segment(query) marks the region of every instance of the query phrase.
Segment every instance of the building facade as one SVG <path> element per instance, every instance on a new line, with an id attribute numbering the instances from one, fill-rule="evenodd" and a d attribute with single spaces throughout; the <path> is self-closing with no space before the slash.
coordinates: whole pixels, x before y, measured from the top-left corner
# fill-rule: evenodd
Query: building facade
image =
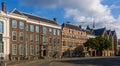
<path id="1" fill-rule="evenodd" d="M 61 52 L 60 53 L 61 41 L 61 25 L 60 27 L 57 23 L 57 19 L 55 18 L 52 20 L 51 20 L 41 17 L 26 13 L 21 12 L 16 9 L 15 9 L 8 13 L 6 13 L 6 4 L 4 3 L 2 3 L 2 10 L 0 12 L 0 35 L 1 39 L 0 44 L 1 45 L 0 50 L 1 57 L 2 55 L 7 59 L 14 60 L 31 59 L 38 59 L 42 57 L 46 58 L 51 57 L 59 57 Z"/>
<path id="2" fill-rule="evenodd" d="M 68 23 L 63 23 L 62 26 L 62 48 L 61 53 L 62 51 L 61 55 L 65 57 L 65 56 L 68 57 L 70 56 L 71 57 L 76 55 L 76 53 L 75 49 L 79 47 L 79 46 L 83 46 L 83 43 L 86 42 L 86 38 L 87 38 L 86 32 L 83 31 L 80 25 L 78 28 L 78 26 L 72 25 L 71 24 L 67 22 Z"/>
<path id="3" fill-rule="evenodd" d="M 91 30 L 88 26 L 86 30 L 83 30 L 80 25 L 79 27 L 71 24 L 67 22 L 68 23 L 63 23 L 62 27 L 57 23 L 57 19 L 55 18 L 52 20 L 45 18 L 22 12 L 16 9 L 13 9 L 11 12 L 7 13 L 6 8 L 6 4 L 4 1 L 2 4 L 2 10 L 0 10 L 0 57 L 1 57 L 7 60 L 9 59 L 12 60 L 17 60 L 30 59 L 49 58 L 54 57 L 69 56 L 76 56 L 77 54 L 76 50 L 82 52 L 83 49 L 83 52 L 85 48 L 83 48 L 83 43 L 84 43 L 90 38 L 94 38 L 97 36 L 99 36 L 106 37 L 112 41 L 112 49 L 107 51 L 104 51 L 104 56 L 108 56 L 115 55 L 117 52 L 117 36 L 115 31 L 107 31 L 106 28 Z M 95 50 L 90 49 L 92 50 L 89 50 L 91 55 L 92 56 L 95 51 Z"/>
<path id="4" fill-rule="evenodd" d="M 117 42 L 118 44 L 117 40 L 117 36 L 115 31 L 107 30 L 106 28 L 92 29 L 88 26 L 87 25 L 86 31 L 88 36 L 88 40 L 90 38 L 94 38 L 98 36 L 99 36 L 109 39 L 112 43 L 112 48 L 107 50 L 105 50 L 102 52 L 103 56 L 112 56 L 116 55 L 117 51 Z M 97 51 L 90 49 L 87 51 L 91 52 L 89 53 L 92 57 L 93 55 L 94 54 L 97 52 Z M 92 50 L 94 52 L 95 51 L 95 53 L 92 53 L 91 54 Z"/>
<path id="5" fill-rule="evenodd" d="M 117 51 L 117 55 L 119 55 L 120 57 L 120 39 L 118 39 Z"/>
<path id="6" fill-rule="evenodd" d="M 116 55 L 116 50 L 117 52 L 116 48 L 117 48 L 116 44 L 117 46 L 117 39 L 116 32 L 114 31 L 108 30 L 105 28 L 99 28 L 101 29 L 96 29 L 94 30 L 94 34 L 97 36 L 101 36 L 109 39 L 112 43 L 112 48 L 107 50 L 103 51 L 103 56 L 112 56 Z"/>
<path id="7" fill-rule="evenodd" d="M 94 38 L 96 37 L 93 32 L 94 32 L 94 27 L 91 29 L 89 26 L 89 24 L 86 29 L 87 37 L 87 39 Z M 96 56 L 96 50 L 95 50 L 91 48 L 87 48 L 86 46 L 86 50 L 85 48 L 86 52 L 88 52 L 90 56 Z"/>

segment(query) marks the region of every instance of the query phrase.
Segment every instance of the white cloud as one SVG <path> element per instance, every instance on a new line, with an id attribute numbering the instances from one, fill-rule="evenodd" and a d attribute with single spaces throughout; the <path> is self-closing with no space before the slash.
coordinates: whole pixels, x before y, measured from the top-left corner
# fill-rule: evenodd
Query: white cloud
<path id="1" fill-rule="evenodd" d="M 84 26 L 88 25 L 92 25 L 92 22 L 95 21 L 96 28 L 98 28 L 106 26 L 107 28 L 116 29 L 117 33 L 120 39 L 120 33 L 119 35 L 120 29 L 120 15 L 118 19 L 115 19 L 111 14 L 111 10 L 115 8 L 119 8 L 119 6 L 117 6 L 113 4 L 113 5 L 109 7 L 110 6 L 106 5 L 101 4 L 101 1 L 105 1 L 103 0 L 23 0 L 25 1 L 29 1 L 30 5 L 31 3 L 38 6 L 52 7 L 55 6 L 55 7 L 60 6 L 62 6 L 65 11 L 65 18 L 68 18 L 73 17 L 74 22 L 71 22 L 76 25 L 83 24 Z"/>

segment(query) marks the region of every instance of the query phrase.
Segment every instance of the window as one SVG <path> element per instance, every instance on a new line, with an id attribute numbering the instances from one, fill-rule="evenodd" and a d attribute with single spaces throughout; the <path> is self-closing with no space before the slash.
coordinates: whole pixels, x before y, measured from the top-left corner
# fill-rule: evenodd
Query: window
<path id="1" fill-rule="evenodd" d="M 58 39 L 58 44 L 60 44 L 60 39 Z"/>
<path id="2" fill-rule="evenodd" d="M 3 42 L 0 42 L 0 53 L 3 53 L 4 51 L 4 49 Z"/>
<path id="3" fill-rule="evenodd" d="M 72 47 L 73 41 L 72 43 L 71 41 L 69 46 Z"/>
<path id="4" fill-rule="evenodd" d="M 19 54 L 22 55 L 24 54 L 24 47 L 21 43 L 19 46 Z"/>
<path id="5" fill-rule="evenodd" d="M 83 34 L 80 30 L 80 35 L 82 35 Z"/>
<path id="6" fill-rule="evenodd" d="M 53 33 L 54 31 L 54 35 L 56 35 L 56 29 L 54 29 Z"/>
<path id="7" fill-rule="evenodd" d="M 26 24 L 26 31 L 28 31 L 29 27 L 28 28 L 28 24 Z"/>
<path id="8" fill-rule="evenodd" d="M 36 41 L 38 45 L 39 43 L 39 35 L 36 35 Z"/>
<path id="9" fill-rule="evenodd" d="M 40 49 L 38 45 L 36 47 L 36 54 L 39 54 L 40 52 L 40 50 L 38 49 Z"/>
<path id="10" fill-rule="evenodd" d="M 72 34 L 73 32 L 72 28 L 71 30 L 70 28 L 69 33 Z"/>
<path id="11" fill-rule="evenodd" d="M 30 31 L 33 32 L 34 32 L 34 25 L 30 25 Z"/>
<path id="12" fill-rule="evenodd" d="M 36 32 L 39 33 L 39 26 L 36 26 Z"/>
<path id="13" fill-rule="evenodd" d="M 57 33 L 58 36 L 60 36 L 60 30 L 58 30 Z"/>
<path id="14" fill-rule="evenodd" d="M 52 46 L 49 46 L 49 49 L 51 53 L 52 51 Z"/>
<path id="15" fill-rule="evenodd" d="M 30 42 L 34 42 L 34 35 L 30 34 Z"/>
<path id="16" fill-rule="evenodd" d="M 3 22 L 0 22 L 0 31 L 2 34 L 4 30 L 4 26 Z"/>
<path id="17" fill-rule="evenodd" d="M 24 36 L 23 32 L 20 32 L 20 41 L 23 41 L 24 40 Z"/>
<path id="18" fill-rule="evenodd" d="M 49 41 L 51 44 L 52 42 L 52 38 L 50 36 Z"/>
<path id="19" fill-rule="evenodd" d="M 24 22 L 20 22 L 20 29 L 24 29 Z"/>
<path id="20" fill-rule="evenodd" d="M 17 40 L 17 36 L 16 38 L 17 34 L 14 30 L 12 33 L 12 40 Z"/>
<path id="21" fill-rule="evenodd" d="M 16 20 L 12 20 L 12 28 L 17 28 L 17 21 Z"/>
<path id="22" fill-rule="evenodd" d="M 47 39 L 46 36 L 43 36 L 43 44 L 46 43 Z"/>
<path id="23" fill-rule="evenodd" d="M 30 45 L 30 55 L 33 55 L 34 53 L 34 46 L 32 45 Z"/>
<path id="24" fill-rule="evenodd" d="M 63 42 L 63 46 L 66 46 L 66 42 L 64 40 Z"/>
<path id="25" fill-rule="evenodd" d="M 49 33 L 52 34 L 52 28 L 49 28 Z"/>
<path id="26" fill-rule="evenodd" d="M 4 41 L 3 40 L 3 36 L 4 35 L 0 34 L 0 42 Z"/>
<path id="27" fill-rule="evenodd" d="M 15 55 L 17 54 L 17 45 L 16 44 L 12 44 L 12 54 Z"/>
<path id="28" fill-rule="evenodd" d="M 43 34 L 46 34 L 47 30 L 47 28 L 45 27 L 43 27 Z"/>
<path id="29" fill-rule="evenodd" d="M 56 38 L 54 38 L 54 45 L 56 42 Z"/>

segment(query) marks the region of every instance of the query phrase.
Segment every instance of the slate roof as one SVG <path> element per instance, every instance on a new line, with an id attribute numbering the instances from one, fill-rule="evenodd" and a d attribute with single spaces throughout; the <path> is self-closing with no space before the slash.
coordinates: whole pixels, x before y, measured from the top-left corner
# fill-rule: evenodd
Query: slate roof
<path id="1" fill-rule="evenodd" d="M 15 11 L 14 9 L 12 13 L 19 14 L 20 15 L 24 15 L 22 13 L 15 9 Z"/>
<path id="2" fill-rule="evenodd" d="M 63 29 L 65 27 L 77 30 L 82 30 L 77 26 L 73 25 L 69 23 L 63 23 L 62 25 Z"/>
<path id="3" fill-rule="evenodd" d="M 94 35 L 93 31 L 87 30 L 86 29 L 86 33 L 90 35 Z"/>
<path id="4" fill-rule="evenodd" d="M 112 35 L 114 35 L 115 31 L 111 31 Z"/>
<path id="5" fill-rule="evenodd" d="M 94 34 L 97 35 L 102 35 L 105 29 L 106 28 L 100 28 L 102 29 L 98 29 L 94 30 Z"/>
<path id="6" fill-rule="evenodd" d="M 109 35 L 111 31 L 112 30 L 107 30 L 107 34 Z"/>
<path id="7" fill-rule="evenodd" d="M 41 21 L 49 23 L 58 25 L 55 21 L 46 19 L 41 17 L 36 16 L 29 14 L 25 13 L 21 13 L 31 19 Z"/>
<path id="8" fill-rule="evenodd" d="M 15 9 L 12 11 L 12 13 L 25 16 L 29 18 L 30 19 L 41 21 L 48 23 L 49 23 L 53 24 L 58 25 L 57 22 L 53 21 L 54 20 L 49 20 L 49 19 L 37 16 L 30 14 L 21 12 Z"/>
<path id="9" fill-rule="evenodd" d="M 90 35 L 94 35 L 94 31 L 93 33 L 94 30 L 89 27 L 89 24 L 86 29 L 86 33 Z"/>

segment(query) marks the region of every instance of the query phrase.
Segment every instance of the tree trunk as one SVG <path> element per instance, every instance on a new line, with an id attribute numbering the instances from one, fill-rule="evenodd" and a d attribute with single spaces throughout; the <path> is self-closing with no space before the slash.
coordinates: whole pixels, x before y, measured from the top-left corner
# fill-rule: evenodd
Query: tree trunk
<path id="1" fill-rule="evenodd" d="M 97 50 L 96 55 L 98 56 L 102 56 L 102 50 Z"/>

